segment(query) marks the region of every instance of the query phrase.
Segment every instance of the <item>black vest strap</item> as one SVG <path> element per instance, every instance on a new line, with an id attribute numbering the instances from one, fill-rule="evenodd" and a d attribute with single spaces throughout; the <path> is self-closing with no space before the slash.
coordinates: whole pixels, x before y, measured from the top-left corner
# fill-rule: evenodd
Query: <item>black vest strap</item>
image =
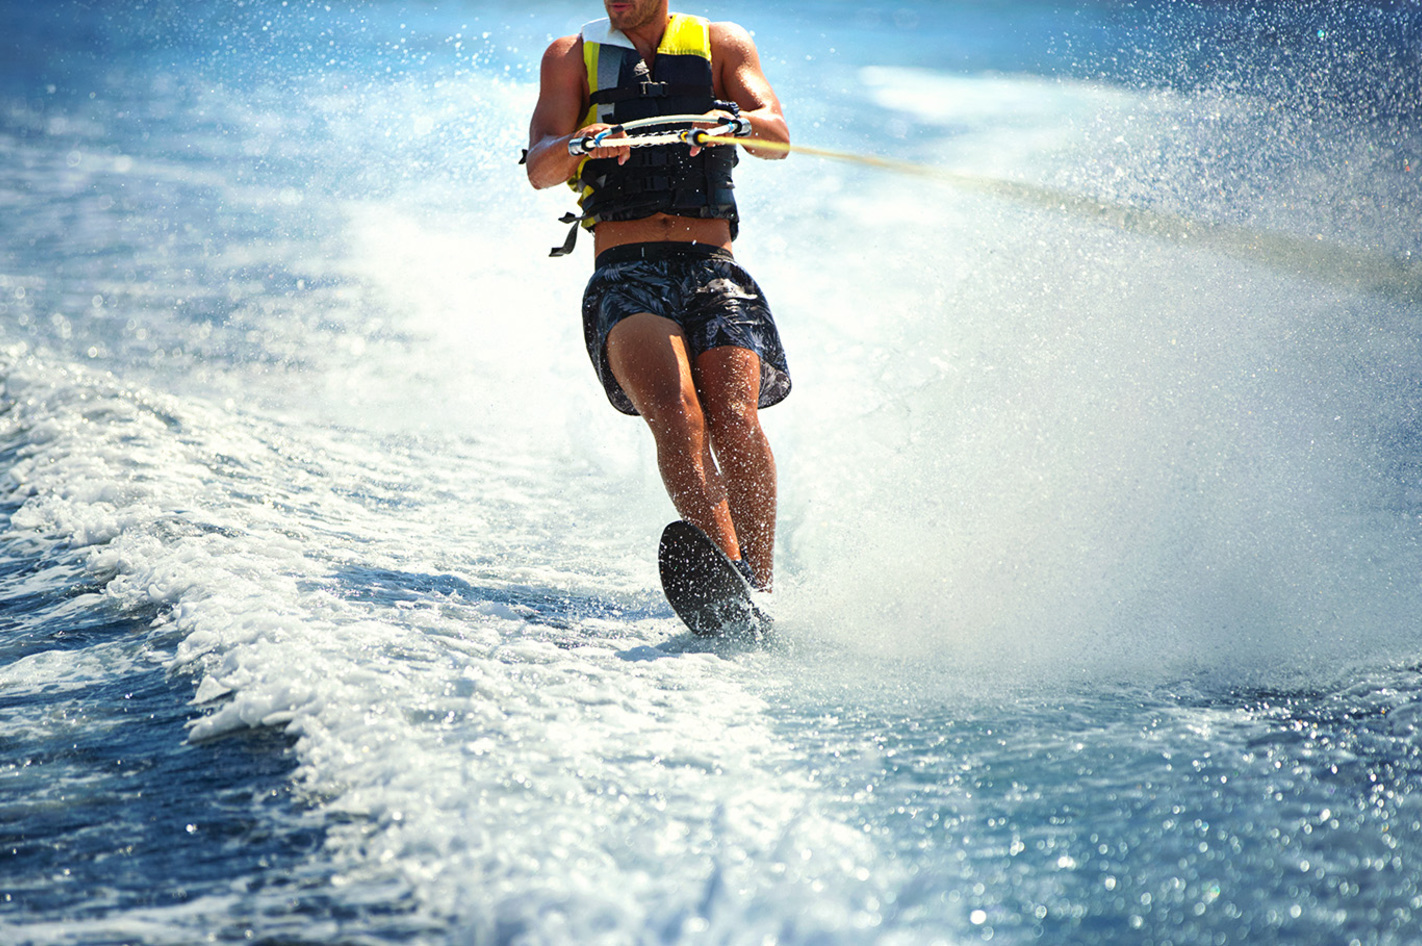
<path id="1" fill-rule="evenodd" d="M 579 229 L 583 218 L 568 211 L 559 219 L 560 223 L 572 225 L 562 246 L 551 248 L 549 257 L 562 257 L 571 254 L 575 247 Z"/>
<path id="2" fill-rule="evenodd" d="M 591 94 L 589 100 L 591 104 L 607 104 L 639 98 L 662 98 L 676 96 L 694 97 L 706 95 L 705 88 L 697 85 L 661 82 L 643 81 L 638 87 L 619 87 L 599 90 Z"/>

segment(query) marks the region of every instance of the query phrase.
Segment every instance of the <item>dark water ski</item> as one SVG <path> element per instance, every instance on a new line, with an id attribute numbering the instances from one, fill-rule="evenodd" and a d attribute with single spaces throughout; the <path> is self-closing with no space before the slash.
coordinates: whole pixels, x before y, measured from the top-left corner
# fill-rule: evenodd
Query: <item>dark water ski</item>
<path id="1" fill-rule="evenodd" d="M 753 603 L 751 596 L 751 588 L 737 568 L 704 532 L 690 523 L 680 520 L 668 524 L 663 532 L 659 549 L 659 570 L 664 591 L 673 609 L 693 632 L 702 636 L 762 636 L 770 630 L 770 618 Z"/>

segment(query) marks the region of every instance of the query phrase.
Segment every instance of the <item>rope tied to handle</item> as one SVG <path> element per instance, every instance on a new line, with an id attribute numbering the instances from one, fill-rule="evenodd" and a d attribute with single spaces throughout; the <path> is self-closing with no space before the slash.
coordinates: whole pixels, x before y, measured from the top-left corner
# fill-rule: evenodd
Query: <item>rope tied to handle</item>
<path id="1" fill-rule="evenodd" d="M 568 143 L 568 152 L 575 157 L 587 155 L 593 149 L 605 146 L 643 147 L 682 144 L 699 147 L 709 143 L 737 142 L 751 133 L 752 127 L 749 121 L 738 116 L 672 115 L 625 122 L 592 135 L 571 138 Z M 665 127 L 707 121 L 717 122 L 711 129 L 694 127 L 666 129 Z M 633 136 L 626 132 L 648 127 L 653 130 Z"/>
<path id="2" fill-rule="evenodd" d="M 666 116 L 622 124 L 623 130 L 656 124 L 719 121 L 720 127 L 664 130 L 616 139 L 617 144 L 635 147 L 682 143 L 699 147 L 714 145 L 738 145 L 750 149 L 830 159 L 927 178 L 1034 207 L 1094 221 L 1117 230 L 1173 241 L 1210 245 L 1241 258 L 1291 272 L 1302 272 L 1334 284 L 1371 290 L 1411 304 L 1422 302 L 1422 262 L 1387 252 L 1248 227 L 1193 218 L 1177 212 L 1112 201 L 1031 182 L 1010 180 L 866 154 L 747 138 L 752 129 L 745 119 L 690 115 Z M 617 129 L 609 129 L 596 137 L 603 144 Z"/>

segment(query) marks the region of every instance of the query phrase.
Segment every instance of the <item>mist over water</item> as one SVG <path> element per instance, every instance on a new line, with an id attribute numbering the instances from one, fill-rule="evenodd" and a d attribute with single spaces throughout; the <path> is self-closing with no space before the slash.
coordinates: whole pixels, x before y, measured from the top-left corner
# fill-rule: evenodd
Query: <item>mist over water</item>
<path id="1" fill-rule="evenodd" d="M 1400 223 L 1419 195 L 1404 141 L 1416 141 L 1412 116 L 1395 110 L 1375 141 L 1359 141 L 1338 108 L 1314 109 L 1287 86 L 1224 96 L 1245 77 L 1230 76 L 1203 90 L 1153 89 L 1146 94 L 1077 81 L 937 76 L 922 70 L 877 67 L 864 73 L 885 125 L 957 169 L 1043 185 L 1030 202 L 1049 209 L 1063 193 L 1102 201 L 1044 216 L 923 181 L 877 181 L 853 227 L 873 252 L 846 282 L 859 291 L 844 320 L 862 325 L 864 348 L 834 366 L 838 391 L 808 465 L 838 501 L 791 533 L 790 548 L 811 547 L 818 621 L 871 644 L 996 672 L 1150 678 L 1204 670 L 1228 680 L 1330 674 L 1350 662 L 1404 658 L 1416 647 L 1417 524 L 1412 454 L 1418 350 L 1408 316 L 1420 295 L 1414 233 Z M 1124 227 L 1101 226 L 1099 210 L 1120 201 L 1144 210 Z M 1370 261 L 1399 268 L 1378 294 L 1366 294 Z M 1315 248 L 1337 242 L 1358 253 L 1343 264 Z"/>
<path id="2" fill-rule="evenodd" d="M 851 4 L 822 0 L 773 9 L 735 2 L 705 12 L 751 26 L 798 142 L 921 163 L 955 176 L 913 175 L 799 155 L 737 169 L 744 231 L 735 251 L 768 293 L 790 355 L 794 395 L 763 416 L 782 471 L 776 641 L 761 650 L 703 643 L 684 634 L 660 598 L 651 549 L 670 510 L 643 426 L 607 407 L 583 352 L 576 307 L 592 254 L 550 261 L 569 193 L 530 191 L 519 166 L 542 48 L 598 13 L 584 3 L 450 4 L 10 5 L 0 18 L 0 773 L 0 938 L 11 942 L 527 943 L 1410 942 L 1422 907 L 1417 722 L 1422 504 L 1419 10 L 1410 4 Z"/>
<path id="3" fill-rule="evenodd" d="M 1404 653 L 1415 643 L 1416 522 L 1392 450 L 1406 439 L 1417 347 L 1404 325 L 1378 326 L 1345 291 L 1309 285 L 1248 262 L 1140 241 L 1067 220 L 1035 225 L 1029 247 L 1005 245 L 966 214 L 930 234 L 966 273 L 932 273 L 942 297 L 917 310 L 890 285 L 872 294 L 903 323 L 897 347 L 842 402 L 810 450 L 831 510 L 791 534 L 791 549 L 813 548 L 809 582 L 824 580 L 826 617 L 852 601 L 869 624 L 885 614 L 886 634 L 920 650 L 978 651 L 1035 664 L 1121 662 L 1117 672 L 1133 676 L 1153 665 L 1253 663 L 1268 672 L 1303 663 L 1331 668 L 1348 655 Z"/>

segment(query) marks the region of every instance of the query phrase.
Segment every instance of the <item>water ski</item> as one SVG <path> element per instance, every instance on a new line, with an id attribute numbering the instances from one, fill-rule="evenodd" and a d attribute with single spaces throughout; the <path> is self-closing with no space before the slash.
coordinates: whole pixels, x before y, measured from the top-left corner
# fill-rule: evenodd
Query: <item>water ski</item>
<path id="1" fill-rule="evenodd" d="M 675 521 L 666 526 L 662 534 L 659 551 L 659 569 L 664 592 L 674 611 L 694 633 L 703 636 L 761 636 L 770 630 L 771 620 L 752 602 L 750 586 L 737 568 L 702 530 L 686 521 Z"/>

